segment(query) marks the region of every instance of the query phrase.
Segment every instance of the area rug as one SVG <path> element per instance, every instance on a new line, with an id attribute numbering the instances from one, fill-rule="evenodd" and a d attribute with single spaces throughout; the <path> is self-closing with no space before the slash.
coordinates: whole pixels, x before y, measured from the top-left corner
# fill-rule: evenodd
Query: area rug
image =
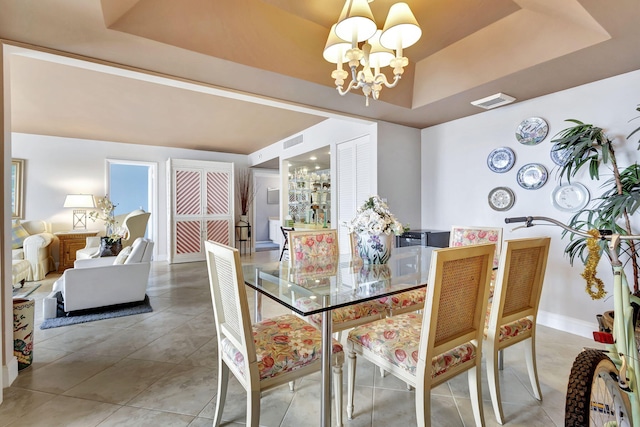
<path id="1" fill-rule="evenodd" d="M 145 299 L 140 302 L 122 304 L 70 313 L 67 316 L 62 310 L 58 310 L 58 317 L 44 320 L 40 326 L 40 329 L 46 329 L 107 319 L 145 313 L 154 311 L 149 301 L 149 297 L 145 294 Z"/>

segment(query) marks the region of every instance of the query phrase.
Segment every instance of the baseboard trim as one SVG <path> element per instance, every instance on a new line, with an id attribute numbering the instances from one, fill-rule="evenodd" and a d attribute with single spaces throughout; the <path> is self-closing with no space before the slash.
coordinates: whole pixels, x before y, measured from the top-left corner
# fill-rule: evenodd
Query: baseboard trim
<path id="1" fill-rule="evenodd" d="M 588 338 L 593 338 L 593 332 L 599 328 L 596 323 L 589 322 L 554 313 L 538 310 L 537 323 L 549 327 Z"/>
<path id="2" fill-rule="evenodd" d="M 7 365 L 3 365 L 2 370 L 2 382 L 3 388 L 7 388 L 14 382 L 18 375 L 18 362 L 16 357 L 12 356 L 8 362 Z"/>

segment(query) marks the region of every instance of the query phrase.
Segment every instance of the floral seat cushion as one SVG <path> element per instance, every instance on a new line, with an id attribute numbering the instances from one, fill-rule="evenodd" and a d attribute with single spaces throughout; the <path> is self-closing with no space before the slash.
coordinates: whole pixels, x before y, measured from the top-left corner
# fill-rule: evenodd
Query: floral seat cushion
<path id="1" fill-rule="evenodd" d="M 346 322 L 374 316 L 383 317 L 386 312 L 386 305 L 376 301 L 369 301 L 332 310 L 332 321 L 335 326 Z M 306 310 L 320 308 L 320 304 L 313 300 L 305 297 L 306 298 L 300 298 L 295 301 L 295 307 Z M 320 313 L 309 316 L 309 321 L 316 326 L 319 327 L 322 321 L 322 316 Z"/>
<path id="2" fill-rule="evenodd" d="M 531 319 L 524 317 L 511 322 L 500 326 L 499 331 L 499 342 L 501 342 L 511 338 L 513 338 L 533 328 L 533 323 Z M 486 339 L 490 313 L 491 309 L 491 303 L 490 301 L 487 308 L 487 312 L 485 320 L 485 326 L 484 335 Z"/>
<path id="3" fill-rule="evenodd" d="M 321 359 L 321 333 L 313 326 L 293 315 L 284 315 L 262 321 L 253 325 L 253 334 L 258 364 L 258 368 L 261 379 L 271 378 L 283 373 L 293 371 Z M 221 344 L 221 350 L 236 366 L 240 372 L 245 375 L 243 354 L 225 337 Z M 344 359 L 343 347 L 338 341 L 333 340 L 332 353 L 339 359 L 337 363 L 342 363 Z"/>
<path id="4" fill-rule="evenodd" d="M 386 305 L 388 310 L 392 312 L 394 309 L 405 308 L 411 306 L 416 306 L 416 310 L 422 309 L 424 305 L 426 294 L 426 287 L 414 290 L 408 291 L 397 294 L 384 297 L 379 299 L 378 301 Z"/>
<path id="5" fill-rule="evenodd" d="M 383 319 L 354 329 L 349 334 L 349 340 L 371 351 L 389 362 L 410 373 L 415 375 L 418 361 L 418 353 L 422 321 L 422 314 L 409 313 Z M 469 341 L 447 352 L 432 358 L 431 371 L 432 378 L 442 374 L 454 367 L 476 358 L 476 347 Z"/>

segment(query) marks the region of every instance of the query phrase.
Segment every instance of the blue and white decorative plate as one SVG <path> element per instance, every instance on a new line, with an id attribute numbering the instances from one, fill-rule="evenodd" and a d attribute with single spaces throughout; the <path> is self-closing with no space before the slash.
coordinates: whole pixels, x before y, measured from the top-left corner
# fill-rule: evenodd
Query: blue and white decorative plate
<path id="1" fill-rule="evenodd" d="M 516 134 L 517 141 L 525 145 L 538 145 L 547 136 L 548 130 L 548 124 L 544 119 L 537 117 L 532 117 L 522 121 L 518 127 Z"/>
<path id="2" fill-rule="evenodd" d="M 505 147 L 501 147 L 495 149 L 491 151 L 487 159 L 487 164 L 490 170 L 497 173 L 502 173 L 506 172 L 512 168 L 515 162 L 515 154 L 511 148 Z"/>
<path id="3" fill-rule="evenodd" d="M 567 149 L 563 149 L 557 150 L 557 144 L 554 144 L 550 152 L 550 156 L 552 160 L 556 165 L 560 166 L 564 166 L 568 162 L 571 152 L 571 151 Z"/>
<path id="4" fill-rule="evenodd" d="M 552 195 L 552 203 L 556 209 L 566 212 L 576 212 L 586 207 L 590 199 L 590 195 L 588 189 L 582 184 L 574 182 L 561 185 L 554 189 Z"/>
<path id="5" fill-rule="evenodd" d="M 548 173 L 544 165 L 537 163 L 529 163 L 520 168 L 517 174 L 517 182 L 523 189 L 534 190 L 540 188 L 546 183 L 548 177 Z"/>

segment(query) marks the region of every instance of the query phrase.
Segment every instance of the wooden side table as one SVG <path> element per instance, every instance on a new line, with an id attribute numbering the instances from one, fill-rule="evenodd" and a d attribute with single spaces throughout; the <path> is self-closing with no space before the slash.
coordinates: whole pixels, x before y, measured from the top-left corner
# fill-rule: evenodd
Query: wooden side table
<path id="1" fill-rule="evenodd" d="M 72 268 L 76 259 L 76 251 L 85 247 L 87 237 L 93 237 L 97 235 L 99 231 L 90 231 L 85 230 L 81 231 L 58 232 L 54 233 L 59 239 L 59 266 L 57 272 L 61 273 L 68 268 Z"/>

